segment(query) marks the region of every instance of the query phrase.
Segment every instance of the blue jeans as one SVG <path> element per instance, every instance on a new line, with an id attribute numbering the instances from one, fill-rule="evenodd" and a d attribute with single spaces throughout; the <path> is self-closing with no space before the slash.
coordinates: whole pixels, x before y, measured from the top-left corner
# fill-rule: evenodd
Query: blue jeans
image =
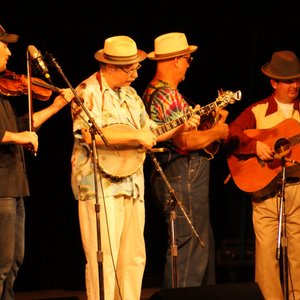
<path id="1" fill-rule="evenodd" d="M 24 231 L 25 215 L 24 202 L 22 197 L 16 198 L 7 197 L 3 198 L 0 198 L 0 300 L 10 300 L 14 299 L 14 295 L 13 286 L 19 269 L 23 262 L 24 254 L 24 237 L 25 233 Z"/>
<path id="2" fill-rule="evenodd" d="M 176 265 L 178 278 L 177 283 L 177 287 L 182 287 L 199 286 L 205 284 L 215 284 L 215 259 L 214 238 L 210 222 L 209 199 L 209 183 L 210 163 L 206 158 L 198 153 L 187 156 L 181 156 L 172 162 L 166 167 L 162 166 L 164 172 L 171 186 L 175 193 L 177 200 L 181 202 L 190 222 L 190 224 L 177 203 L 173 208 L 176 214 L 174 222 L 174 226 L 177 249 Z M 168 227 L 169 235 L 169 243 L 171 243 L 171 238 L 170 213 L 172 206 L 167 206 L 167 201 L 171 196 L 170 192 L 166 184 L 160 176 L 153 176 L 151 180 L 151 184 L 154 200 L 158 200 L 159 207 L 165 210 L 165 216 Z M 173 261 L 170 246 L 166 254 L 166 260 L 164 274 L 164 287 L 169 288 L 173 287 L 173 274 L 172 267 Z M 191 225 L 193 226 L 199 237 L 193 232 Z M 205 247 L 200 246 L 199 239 L 203 242 Z"/>

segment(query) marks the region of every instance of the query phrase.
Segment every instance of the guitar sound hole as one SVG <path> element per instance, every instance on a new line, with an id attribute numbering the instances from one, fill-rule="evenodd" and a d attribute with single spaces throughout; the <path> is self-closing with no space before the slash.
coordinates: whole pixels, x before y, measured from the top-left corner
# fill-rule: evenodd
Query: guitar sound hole
<path id="1" fill-rule="evenodd" d="M 277 155 L 279 155 L 281 157 L 286 156 L 291 150 L 291 146 L 290 142 L 286 139 L 284 138 L 280 138 L 275 142 L 274 149 Z"/>

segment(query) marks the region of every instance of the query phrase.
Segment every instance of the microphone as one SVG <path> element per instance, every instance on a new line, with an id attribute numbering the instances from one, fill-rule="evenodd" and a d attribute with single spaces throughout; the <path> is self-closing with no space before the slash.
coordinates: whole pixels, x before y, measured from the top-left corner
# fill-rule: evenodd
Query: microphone
<path id="1" fill-rule="evenodd" d="M 28 47 L 28 51 L 31 57 L 33 62 L 35 62 L 41 72 L 45 77 L 47 79 L 52 83 L 51 80 L 51 78 L 47 67 L 40 52 L 41 51 L 38 51 L 36 47 L 32 45 L 29 45 Z"/>

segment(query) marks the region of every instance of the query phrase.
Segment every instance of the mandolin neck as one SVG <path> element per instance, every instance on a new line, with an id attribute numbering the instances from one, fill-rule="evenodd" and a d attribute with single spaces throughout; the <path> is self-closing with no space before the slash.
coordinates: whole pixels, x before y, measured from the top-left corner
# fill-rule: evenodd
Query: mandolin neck
<path id="1" fill-rule="evenodd" d="M 152 130 L 153 133 L 157 136 L 158 136 L 175 128 L 181 125 L 193 115 L 196 114 L 200 116 L 209 114 L 210 112 L 219 106 L 217 101 L 215 101 L 205 106 L 198 108 L 200 109 L 193 110 L 182 116 L 174 120 L 168 122 Z"/>

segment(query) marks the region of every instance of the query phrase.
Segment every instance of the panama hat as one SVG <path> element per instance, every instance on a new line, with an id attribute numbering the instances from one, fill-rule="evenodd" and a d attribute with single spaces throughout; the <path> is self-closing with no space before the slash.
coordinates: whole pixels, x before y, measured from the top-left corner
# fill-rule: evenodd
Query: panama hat
<path id="1" fill-rule="evenodd" d="M 154 60 L 164 60 L 176 57 L 185 55 L 193 52 L 197 50 L 198 46 L 188 44 L 187 39 L 184 33 L 176 32 L 168 33 L 157 37 L 154 41 L 154 51 L 147 54 L 149 59 Z"/>
<path id="2" fill-rule="evenodd" d="M 284 50 L 282 51 L 274 52 L 272 56 L 271 60 L 272 61 L 267 63 L 262 66 L 261 71 L 267 76 L 274 79 L 284 80 L 295 79 L 300 77 L 300 65 L 299 60 L 295 54 L 294 52 L 288 50 Z"/>
<path id="3" fill-rule="evenodd" d="M 15 34 L 9 34 L 5 32 L 4 28 L 0 25 L 0 41 L 1 41 L 5 43 L 14 43 L 18 41 L 19 36 Z"/>
<path id="4" fill-rule="evenodd" d="M 146 52 L 138 49 L 134 40 L 127 36 L 115 36 L 106 39 L 104 43 L 104 49 L 98 50 L 95 54 L 95 59 L 101 62 L 106 63 L 117 65 L 128 65 L 136 63 L 144 60 L 147 56 Z"/>

